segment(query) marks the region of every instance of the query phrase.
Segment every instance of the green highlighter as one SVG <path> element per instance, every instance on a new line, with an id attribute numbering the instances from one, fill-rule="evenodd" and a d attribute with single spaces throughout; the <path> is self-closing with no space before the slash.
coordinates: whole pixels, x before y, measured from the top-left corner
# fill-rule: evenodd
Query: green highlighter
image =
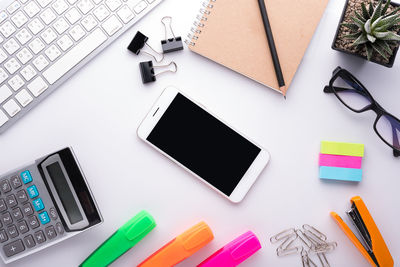
<path id="1" fill-rule="evenodd" d="M 118 258 L 134 246 L 146 236 L 156 225 L 154 218 L 147 212 L 143 210 L 131 219 L 120 228 L 102 244 L 83 262 L 81 263 L 80 267 L 98 267 L 107 266 Z"/>

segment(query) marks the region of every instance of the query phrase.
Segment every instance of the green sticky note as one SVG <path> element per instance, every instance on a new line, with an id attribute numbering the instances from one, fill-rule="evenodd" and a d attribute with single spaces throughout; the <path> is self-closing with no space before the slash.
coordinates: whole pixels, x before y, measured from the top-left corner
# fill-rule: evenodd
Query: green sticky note
<path id="1" fill-rule="evenodd" d="M 340 155 L 349 156 L 354 156 L 363 157 L 364 155 L 364 144 L 350 143 L 334 142 L 326 141 L 322 141 L 321 144 L 321 153 L 324 154 Z"/>

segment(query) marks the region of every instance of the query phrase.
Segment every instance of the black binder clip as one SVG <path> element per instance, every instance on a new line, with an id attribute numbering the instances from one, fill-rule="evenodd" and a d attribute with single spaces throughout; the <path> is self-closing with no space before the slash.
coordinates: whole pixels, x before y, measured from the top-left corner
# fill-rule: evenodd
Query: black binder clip
<path id="1" fill-rule="evenodd" d="M 161 22 L 164 24 L 165 32 L 165 40 L 162 40 L 161 43 L 163 51 L 163 53 L 168 53 L 176 51 L 183 50 L 183 45 L 181 36 L 177 37 L 175 36 L 171 26 L 172 22 L 172 17 L 168 16 L 161 18 Z M 168 36 L 172 36 L 174 38 L 168 38 Z M 167 32 L 170 31 L 170 33 Z"/>
<path id="2" fill-rule="evenodd" d="M 149 38 L 143 34 L 139 31 L 138 31 L 132 40 L 127 49 L 137 55 L 141 52 L 142 52 L 154 58 L 156 62 L 160 62 L 164 59 L 164 55 L 160 53 L 155 50 L 149 45 L 148 46 L 147 42 Z M 145 46 L 155 53 L 157 56 L 150 52 L 144 51 L 145 47 Z"/>
<path id="3" fill-rule="evenodd" d="M 146 62 L 140 62 L 139 66 L 141 74 L 143 84 L 144 84 L 157 81 L 156 80 L 156 76 L 161 74 L 163 73 L 170 72 L 174 73 L 177 72 L 177 66 L 175 62 L 173 62 L 173 61 L 166 65 L 154 66 L 152 61 L 148 61 Z M 155 68 L 168 68 L 172 66 L 172 70 L 170 69 L 163 71 L 159 73 L 155 73 Z"/>

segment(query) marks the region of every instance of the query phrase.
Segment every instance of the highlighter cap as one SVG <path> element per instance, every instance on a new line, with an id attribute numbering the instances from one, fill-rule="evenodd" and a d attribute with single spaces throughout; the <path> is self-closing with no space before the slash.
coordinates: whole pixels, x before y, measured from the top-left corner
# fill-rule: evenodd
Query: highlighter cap
<path id="1" fill-rule="evenodd" d="M 184 249 L 191 254 L 194 253 L 207 244 L 211 241 L 212 241 L 214 237 L 212 232 L 209 226 L 204 222 L 201 222 L 187 230 L 176 238 L 176 239 L 180 241 Z"/>
<path id="2" fill-rule="evenodd" d="M 141 239 L 149 233 L 156 225 L 156 223 L 153 217 L 147 212 L 143 210 L 136 215 L 127 222 L 119 229 L 125 236 L 128 240 L 132 241 L 136 239 Z"/>
<path id="3" fill-rule="evenodd" d="M 227 244 L 204 261 L 197 266 L 200 267 L 219 267 L 217 266 L 232 267 L 237 266 L 241 263 L 246 260 L 260 249 L 261 249 L 261 245 L 258 239 L 255 234 L 249 231 Z"/>

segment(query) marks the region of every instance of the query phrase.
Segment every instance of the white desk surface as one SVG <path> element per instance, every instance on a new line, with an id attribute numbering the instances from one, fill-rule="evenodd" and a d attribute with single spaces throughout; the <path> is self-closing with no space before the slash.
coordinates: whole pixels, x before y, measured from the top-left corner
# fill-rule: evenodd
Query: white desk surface
<path id="1" fill-rule="evenodd" d="M 200 0 L 165 0 L 162 4 L 110 46 L 37 107 L 0 137 L 0 174 L 66 146 L 73 146 L 104 218 L 104 224 L 8 266 L 76 266 L 119 227 L 143 208 L 156 218 L 158 226 L 136 246 L 114 263 L 113 266 L 134 266 L 181 232 L 202 220 L 209 224 L 215 235 L 214 241 L 178 266 L 195 266 L 229 241 L 248 230 L 254 231 L 262 241 L 262 249 L 241 266 L 301 266 L 300 256 L 277 257 L 275 253 L 276 246 L 270 244 L 269 237 L 287 228 L 310 224 L 327 234 L 329 239 L 338 242 L 338 248 L 327 256 L 331 266 L 370 266 L 330 217 L 328 212 L 336 211 L 347 220 L 345 212 L 350 206 L 350 198 L 357 195 L 362 196 L 381 232 L 398 267 L 400 255 L 400 214 L 399 210 L 400 194 L 399 159 L 394 158 L 391 151 L 376 135 L 372 128 L 375 116 L 372 112 L 359 115 L 348 110 L 332 95 L 326 95 L 322 91 L 334 68 L 339 65 L 348 69 L 357 76 L 388 111 L 400 117 L 399 97 L 400 58 L 391 70 L 332 50 L 331 45 L 345 0 L 331 1 L 291 86 L 286 101 L 277 93 L 187 50 L 166 55 L 166 60 L 174 60 L 179 65 L 178 73 L 160 76 L 154 84 L 142 85 L 137 63 L 150 59 L 132 54 L 125 49 L 138 29 L 150 37 L 150 44 L 159 49 L 164 33 L 160 19 L 167 14 L 173 16 L 173 26 L 177 35 L 185 37 L 199 8 Z M 159 94 L 167 85 L 174 85 L 202 103 L 225 120 L 268 149 L 272 156 L 270 163 L 242 203 L 235 206 L 138 139 L 136 132 L 137 127 Z M 358 184 L 321 181 L 318 177 L 318 156 L 321 140 L 365 143 L 366 150 L 363 162 L 363 180 Z"/>

